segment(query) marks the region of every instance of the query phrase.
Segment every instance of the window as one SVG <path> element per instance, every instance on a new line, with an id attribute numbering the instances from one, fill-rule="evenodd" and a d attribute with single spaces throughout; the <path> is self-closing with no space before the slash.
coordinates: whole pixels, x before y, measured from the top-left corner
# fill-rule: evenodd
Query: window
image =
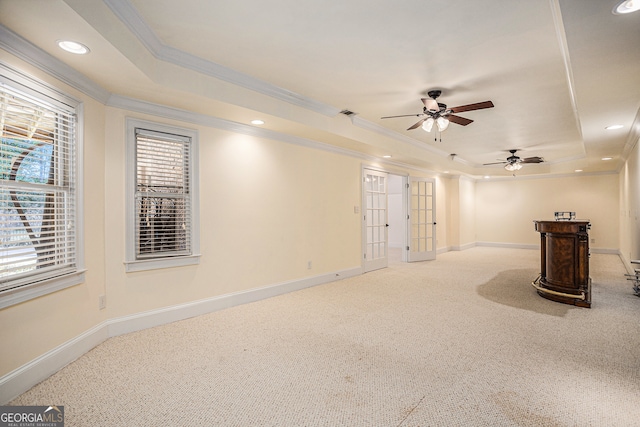
<path id="1" fill-rule="evenodd" d="M 127 271 L 134 271 L 194 264 L 198 262 L 197 203 L 197 177 L 195 164 L 197 152 L 197 133 L 193 131 L 130 119 L 128 123 L 128 187 L 129 191 L 128 210 L 128 222 Z"/>
<path id="2" fill-rule="evenodd" d="M 80 147 L 78 140 L 78 103 L 39 82 L 2 66 L 0 81 L 0 217 L 0 308 L 11 305 L 82 282 L 83 278 L 79 215 L 79 168 L 77 163 Z"/>

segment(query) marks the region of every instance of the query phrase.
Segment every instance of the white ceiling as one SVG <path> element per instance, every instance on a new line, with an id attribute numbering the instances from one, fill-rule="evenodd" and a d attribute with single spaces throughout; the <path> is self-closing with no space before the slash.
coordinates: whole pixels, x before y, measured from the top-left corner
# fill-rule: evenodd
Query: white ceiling
<path id="1" fill-rule="evenodd" d="M 542 156 L 546 163 L 525 165 L 518 175 L 617 171 L 640 134 L 640 12 L 616 16 L 611 11 L 617 0 L 484 0 L 480 2 L 460 0 L 345 1 L 325 0 L 217 1 L 189 0 L 0 0 L 0 23 L 5 27 L 4 48 L 16 44 L 5 35 L 13 33 L 83 74 L 111 94 L 167 105 L 240 123 L 259 117 L 266 121 L 265 128 L 334 145 L 373 156 L 392 155 L 395 162 L 437 171 L 473 175 L 510 175 L 500 166 L 481 166 L 508 157 L 507 149 L 518 149 L 521 157 Z M 491 100 L 496 108 L 458 114 L 475 121 L 466 127 L 453 124 L 434 142 L 434 133 L 406 129 L 419 119 L 414 117 L 381 120 L 382 116 L 421 113 L 421 100 L 431 88 L 443 90 L 439 100 L 450 107 Z M 57 49 L 55 40 L 74 39 L 91 47 L 91 54 L 77 57 Z M 624 124 L 621 130 L 605 131 L 610 124 Z M 349 117 L 338 112 L 345 109 L 357 113 Z"/>

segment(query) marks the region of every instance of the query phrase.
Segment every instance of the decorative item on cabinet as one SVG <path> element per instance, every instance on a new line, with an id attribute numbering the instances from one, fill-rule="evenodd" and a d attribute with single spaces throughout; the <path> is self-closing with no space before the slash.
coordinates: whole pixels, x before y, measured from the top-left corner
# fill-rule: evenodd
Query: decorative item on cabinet
<path id="1" fill-rule="evenodd" d="M 554 216 L 556 221 L 566 221 L 575 220 L 575 212 L 564 212 L 560 211 L 562 212 L 554 212 Z"/>

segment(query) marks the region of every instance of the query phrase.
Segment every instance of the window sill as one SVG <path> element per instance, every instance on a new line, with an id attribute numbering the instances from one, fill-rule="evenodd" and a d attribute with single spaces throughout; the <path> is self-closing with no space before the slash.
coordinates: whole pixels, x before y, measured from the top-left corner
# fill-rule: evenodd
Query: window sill
<path id="1" fill-rule="evenodd" d="M 195 265 L 199 264 L 201 254 L 184 256 L 174 257 L 170 257 L 158 259 L 127 261 L 124 262 L 125 266 L 125 270 L 127 273 L 132 272 L 144 271 L 157 269 L 178 267 L 190 265 Z"/>
<path id="2" fill-rule="evenodd" d="M 9 289 L 0 293 L 0 309 L 8 307 L 45 295 L 85 282 L 85 270 L 78 270 L 78 271 L 42 281 L 18 287 L 13 289 Z"/>

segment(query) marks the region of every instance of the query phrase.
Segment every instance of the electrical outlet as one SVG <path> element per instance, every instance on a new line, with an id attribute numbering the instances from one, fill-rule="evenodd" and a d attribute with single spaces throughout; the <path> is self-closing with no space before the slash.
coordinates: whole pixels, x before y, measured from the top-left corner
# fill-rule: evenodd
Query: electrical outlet
<path id="1" fill-rule="evenodd" d="M 307 265 L 307 269 L 312 269 L 312 261 L 308 261 Z"/>
<path id="2" fill-rule="evenodd" d="M 593 245 L 596 241 L 595 238 L 591 238 L 591 242 Z"/>
<path id="3" fill-rule="evenodd" d="M 99 309 L 101 310 L 106 308 L 106 295 L 99 295 L 98 299 L 99 301 Z"/>

